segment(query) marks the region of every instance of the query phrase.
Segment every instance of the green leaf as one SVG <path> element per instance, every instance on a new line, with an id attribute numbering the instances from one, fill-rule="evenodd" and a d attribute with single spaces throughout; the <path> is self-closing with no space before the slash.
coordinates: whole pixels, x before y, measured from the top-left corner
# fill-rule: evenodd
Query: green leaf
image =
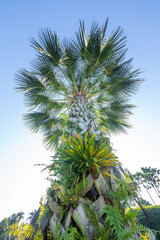
<path id="1" fill-rule="evenodd" d="M 97 158 L 93 158 L 94 162 L 97 162 L 98 161 Z"/>
<path id="2" fill-rule="evenodd" d="M 100 173 L 101 172 L 99 166 L 98 167 L 96 163 L 95 167 L 96 167 L 98 173 Z"/>
<path id="3" fill-rule="evenodd" d="M 88 160 L 88 156 L 85 154 L 83 154 L 83 158 L 86 160 Z"/>

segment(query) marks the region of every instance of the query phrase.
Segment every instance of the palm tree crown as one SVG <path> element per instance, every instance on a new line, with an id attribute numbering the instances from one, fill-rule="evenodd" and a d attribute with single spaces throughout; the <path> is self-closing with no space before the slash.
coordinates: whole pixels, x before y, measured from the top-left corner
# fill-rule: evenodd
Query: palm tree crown
<path id="1" fill-rule="evenodd" d="M 17 90 L 24 92 L 26 103 L 31 112 L 24 116 L 26 123 L 33 132 L 42 131 L 44 135 L 44 139 L 49 147 L 57 146 L 63 134 L 74 134 L 78 132 L 83 135 L 87 131 L 95 132 L 98 139 L 102 132 L 109 133 L 113 133 L 125 132 L 130 125 L 128 122 L 128 118 L 131 113 L 133 105 L 128 102 L 130 97 L 137 91 L 141 81 L 138 77 L 140 72 L 139 70 L 132 70 L 132 59 L 125 60 L 126 49 L 125 38 L 123 31 L 120 27 L 112 33 L 110 37 L 106 38 L 106 31 L 108 22 L 108 18 L 104 26 L 100 26 L 96 23 L 92 24 L 89 34 L 86 34 L 84 23 L 80 22 L 79 32 L 69 41 L 60 41 L 57 34 L 48 29 L 42 29 L 39 38 L 39 43 L 35 39 L 31 39 L 31 45 L 36 51 L 37 55 L 33 63 L 30 72 L 24 69 L 19 71 L 16 77 L 17 81 Z"/>

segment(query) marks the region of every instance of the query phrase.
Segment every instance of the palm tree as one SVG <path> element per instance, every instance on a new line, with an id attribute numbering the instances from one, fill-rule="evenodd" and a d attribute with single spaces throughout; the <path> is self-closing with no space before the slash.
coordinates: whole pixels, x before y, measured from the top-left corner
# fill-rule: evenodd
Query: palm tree
<path id="1" fill-rule="evenodd" d="M 34 210 L 28 214 L 28 216 L 27 221 L 31 222 L 36 212 L 36 210 Z"/>
<path id="2" fill-rule="evenodd" d="M 39 38 L 39 42 L 32 38 L 31 45 L 36 51 L 36 60 L 33 61 L 31 70 L 20 70 L 16 77 L 17 81 L 17 90 L 24 92 L 26 104 L 31 112 L 24 116 L 27 125 L 32 132 L 42 131 L 47 148 L 58 148 L 62 142 L 62 137 L 72 138 L 72 141 L 78 134 L 80 143 L 86 138 L 87 134 L 90 139 L 94 134 L 96 148 L 99 149 L 99 145 L 106 139 L 109 146 L 109 138 L 110 134 L 115 133 L 125 132 L 130 126 L 128 119 L 134 106 L 129 103 L 129 99 L 138 90 L 141 80 L 138 78 L 140 71 L 132 69 L 132 59 L 125 60 L 126 50 L 126 39 L 120 26 L 116 31 L 112 33 L 110 37 L 106 38 L 106 32 L 108 23 L 108 19 L 102 27 L 95 23 L 92 24 L 89 34 L 86 33 L 84 22 L 80 22 L 79 32 L 70 41 L 66 40 L 60 41 L 56 33 L 52 33 L 51 29 L 42 29 Z M 60 203 L 59 194 L 61 181 L 54 189 L 54 196 L 49 196 L 48 205 L 54 214 L 51 220 L 51 227 L 53 235 L 55 234 L 54 226 L 58 219 L 57 215 L 60 207 Z M 81 197 L 92 199 L 103 196 L 105 191 L 98 190 L 95 186 L 95 180 L 92 175 L 88 180 L 90 185 L 85 188 Z M 65 215 L 69 220 L 69 225 L 67 220 L 67 227 L 71 224 L 71 218 L 77 210 L 73 211 L 72 207 L 67 209 L 62 219 L 64 224 Z M 71 179 L 68 185 L 69 191 L 74 190 L 74 195 L 64 202 L 77 200 L 76 191 L 70 187 L 71 183 Z M 65 175 L 64 159 L 63 155 L 60 160 Z M 121 177 L 120 171 L 114 167 L 115 175 Z M 87 232 L 83 234 L 91 240 L 93 236 Z M 81 230 L 83 227 L 79 225 L 80 221 L 75 217 L 75 221 Z M 106 189 L 109 183 L 101 179 Z M 80 174 L 80 178 L 76 178 L 76 183 L 83 179 Z M 97 166 L 97 159 L 94 158 L 94 166 Z M 93 146 L 90 147 L 89 153 L 93 152 Z M 111 179 L 111 187 L 116 183 Z M 89 173 L 82 175 L 85 179 Z M 75 169 L 79 171 L 80 165 Z M 112 234 L 115 238 L 115 230 Z M 113 162 L 111 158 L 108 162 Z M 71 157 L 67 158 L 70 162 Z M 82 148 L 87 145 L 83 144 Z M 100 175 L 99 169 L 97 172 Z M 94 178 L 97 178 L 96 173 Z M 92 141 L 89 142 L 93 145 Z M 112 154 L 106 155 L 111 156 Z"/>
<path id="3" fill-rule="evenodd" d="M 149 189 L 153 188 L 157 194 L 158 196 L 159 198 L 160 196 L 160 191 L 158 187 L 159 187 L 159 184 L 160 180 L 158 174 L 158 172 L 159 170 L 155 168 L 148 167 L 148 169 L 146 166 L 145 168 L 141 168 L 142 173 L 144 181 L 147 185 L 148 190 Z"/>
<path id="4" fill-rule="evenodd" d="M 27 125 L 33 133 L 39 131 L 43 132 L 45 144 L 49 147 L 57 147 L 61 140 L 61 137 L 65 134 L 73 135 L 79 133 L 83 136 L 88 131 L 96 134 L 97 140 L 102 133 L 108 134 L 124 132 L 130 127 L 128 120 L 131 110 L 134 106 L 129 103 L 129 99 L 138 89 L 141 81 L 138 77 L 140 70 L 132 70 L 132 59 L 125 60 L 126 51 L 125 38 L 123 31 L 120 27 L 107 38 L 105 37 L 108 22 L 108 18 L 104 26 L 100 27 L 97 23 L 93 23 L 88 35 L 86 34 L 84 22 L 80 22 L 80 28 L 75 38 L 69 41 L 65 40 L 61 42 L 56 33 L 52 33 L 51 29 L 42 29 L 39 38 L 39 43 L 35 39 L 31 39 L 31 46 L 36 50 L 37 58 L 33 61 L 31 70 L 28 71 L 24 69 L 20 70 L 16 77 L 17 81 L 17 90 L 24 92 L 25 100 L 28 107 L 31 112 L 24 116 Z"/>
<path id="5" fill-rule="evenodd" d="M 140 189 L 141 184 L 142 185 L 144 189 L 145 189 L 147 193 L 154 205 L 155 205 L 154 199 L 152 197 L 149 191 L 148 190 L 148 186 L 147 188 L 143 173 L 141 172 L 137 172 L 133 175 L 132 176 L 133 180 L 137 185 Z"/>

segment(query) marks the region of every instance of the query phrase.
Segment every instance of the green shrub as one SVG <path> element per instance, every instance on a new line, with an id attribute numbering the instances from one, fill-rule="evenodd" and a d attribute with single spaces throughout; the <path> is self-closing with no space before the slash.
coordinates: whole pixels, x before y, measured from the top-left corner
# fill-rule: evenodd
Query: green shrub
<path id="1" fill-rule="evenodd" d="M 157 240 L 160 240 L 160 207 L 159 205 L 151 206 L 144 206 L 143 204 L 143 206 L 147 213 L 149 218 L 149 220 L 148 222 L 142 211 L 139 207 L 134 208 L 133 211 L 137 213 L 138 223 L 142 224 L 142 225 L 147 227 L 151 229 L 152 230 L 157 231 Z"/>

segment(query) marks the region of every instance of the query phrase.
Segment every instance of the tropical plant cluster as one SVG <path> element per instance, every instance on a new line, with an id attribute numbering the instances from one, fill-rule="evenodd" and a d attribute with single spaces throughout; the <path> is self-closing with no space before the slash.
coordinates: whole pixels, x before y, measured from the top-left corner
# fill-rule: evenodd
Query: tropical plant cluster
<path id="1" fill-rule="evenodd" d="M 139 230 L 140 239 L 149 239 L 149 235 L 147 234 L 146 229 L 140 226 L 135 224 L 136 214 L 132 209 L 128 210 L 128 202 L 134 197 L 135 193 L 134 191 L 129 197 L 128 192 L 132 190 L 129 185 L 125 181 L 121 180 L 117 180 L 117 187 L 116 191 L 112 191 L 108 192 L 107 198 L 103 203 L 103 208 L 101 209 L 101 213 L 96 210 L 93 199 L 89 201 L 89 198 L 81 198 L 82 203 L 80 203 L 83 208 L 86 217 L 90 223 L 93 230 L 93 239 L 97 240 L 110 239 L 129 239 L 133 237 L 137 237 L 137 233 Z M 64 221 L 64 218 L 68 212 L 68 209 L 74 208 L 73 209 L 77 208 L 77 203 L 76 206 L 70 195 L 63 188 L 62 192 L 57 193 L 52 195 L 52 199 L 55 199 L 55 195 L 62 202 L 57 219 L 57 223 L 55 227 L 54 238 L 53 237 L 53 228 L 49 228 L 45 235 L 41 230 L 41 222 L 44 217 L 47 210 L 47 204 L 46 206 L 42 203 L 39 216 L 37 220 L 39 230 L 35 233 L 35 227 L 31 224 L 25 224 L 23 223 L 19 224 L 15 223 L 11 225 L 7 232 L 10 237 L 14 239 L 22 239 L 20 240 L 31 239 L 37 240 L 44 239 L 54 239 L 58 240 L 69 239 L 77 240 L 92 239 L 85 236 L 83 230 L 82 222 L 78 222 L 78 216 L 74 216 L 75 222 L 73 221 L 66 229 L 62 231 L 62 225 Z M 48 197 L 50 198 L 52 192 L 48 191 Z M 50 206 L 50 199 L 48 203 L 53 211 L 53 206 Z M 79 226 L 78 229 L 74 222 L 78 223 Z M 55 180 L 55 184 L 58 188 L 57 182 Z M 57 211 L 54 209 L 55 213 Z M 93 192 L 92 195 L 93 198 Z"/>
<path id="2" fill-rule="evenodd" d="M 129 184 L 123 179 L 119 179 L 115 176 L 110 174 L 108 170 L 118 164 L 118 162 L 110 147 L 106 143 L 99 146 L 99 150 L 97 150 L 95 139 L 95 137 L 88 138 L 88 134 L 86 134 L 84 139 L 78 136 L 77 139 L 72 137 L 71 140 L 66 139 L 65 143 L 58 153 L 58 155 L 53 162 L 53 165 L 50 170 L 54 177 L 58 174 L 59 180 L 51 180 L 52 174 L 50 176 L 51 186 L 48 191 L 47 198 L 48 200 L 46 205 L 41 203 L 38 220 L 38 231 L 35 233 L 35 228 L 28 224 L 12 225 L 9 229 L 9 233 L 16 237 L 23 239 L 44 239 L 48 237 L 48 239 L 69 239 L 93 239 L 129 239 L 137 234 L 138 230 L 138 225 L 136 225 L 136 215 L 131 211 L 126 211 L 136 194 Z M 76 171 L 76 176 L 78 176 L 74 182 L 71 176 L 72 171 L 63 177 L 64 173 L 63 163 L 69 158 L 70 164 L 78 161 L 77 152 L 83 160 L 83 156 L 84 152 L 87 148 L 88 154 L 85 156 L 90 157 L 93 163 L 85 165 L 85 172 L 83 168 L 79 170 L 79 175 Z M 48 208 L 50 209 L 50 225 L 44 233 L 41 228 L 41 223 Z M 88 226 L 92 231 L 92 233 L 85 232 L 83 221 L 88 224 Z M 149 239 L 146 233 L 141 233 L 141 238 Z M 83 220 L 79 215 L 79 211 L 80 207 L 83 214 Z M 60 164 L 56 166 L 59 163 L 57 159 L 59 157 L 60 159 Z M 91 157 L 96 158 L 95 162 Z M 96 163 L 98 167 L 94 167 Z M 85 174 L 83 177 L 83 171 Z M 104 186 L 102 189 L 102 183 Z M 99 210 L 97 212 L 97 206 Z"/>
<path id="3" fill-rule="evenodd" d="M 116 178 L 110 174 L 110 168 L 117 165 L 118 161 L 112 151 L 111 147 L 106 144 L 105 142 L 98 147 L 94 135 L 89 138 L 87 133 L 84 138 L 84 139 L 79 136 L 76 138 L 71 137 L 71 140 L 66 139 L 63 148 L 58 149 L 54 161 L 53 166 L 50 172 L 54 171 L 54 176 L 59 176 L 59 184 L 53 180 L 53 187 L 55 184 L 55 189 L 59 188 L 58 194 L 54 194 L 54 200 L 57 200 L 63 208 L 63 213 L 61 221 L 59 234 L 61 233 L 63 221 L 62 220 L 66 214 L 71 208 L 73 212 L 72 216 L 75 222 L 81 231 L 81 233 L 79 232 L 80 239 L 84 238 L 86 234 L 82 223 L 75 212 L 80 207 L 91 223 L 93 230 L 93 235 L 88 235 L 89 239 L 91 239 L 91 237 L 105 239 L 110 237 L 114 238 L 123 239 L 127 236 L 127 231 L 124 230 L 125 224 L 129 223 L 127 220 L 125 221 L 119 212 L 119 206 L 115 207 L 114 201 L 118 202 L 125 199 L 125 205 L 128 198 L 129 186 L 125 187 L 125 192 L 122 196 L 122 187 L 119 196 L 113 200 L 113 196 L 109 196 L 109 192 L 113 190 L 111 182 L 111 178 Z M 93 204 L 95 200 L 99 201 L 101 197 L 103 200 L 104 208 L 101 214 L 101 228 L 100 225 L 100 215 L 98 219 L 98 213 L 94 210 Z M 100 181 L 100 175 L 105 183 L 105 192 L 98 188 L 97 180 Z M 106 220 L 104 220 L 102 216 L 107 214 Z M 59 239 L 60 235 L 57 236 L 54 233 L 54 237 L 56 236 L 56 239 Z M 113 217 L 113 211 L 118 218 Z M 90 181 L 87 176 L 92 176 Z M 72 228 L 73 221 L 70 222 Z M 122 212 L 125 212 L 125 206 Z M 133 230 L 136 230 L 135 225 Z M 85 201 L 88 200 L 89 204 Z M 107 225 L 110 224 L 110 227 Z M 81 205 L 82 200 L 82 206 Z"/>
<path id="4" fill-rule="evenodd" d="M 159 227 L 160 223 L 159 214 L 159 206 L 153 206 L 146 200 L 137 198 L 138 192 L 131 186 L 131 175 L 127 175 L 125 174 L 126 179 L 129 183 L 125 182 L 122 180 L 118 180 L 118 187 L 115 192 L 109 191 L 108 198 L 110 199 L 104 207 L 103 212 L 103 221 L 105 224 L 105 228 L 99 228 L 99 219 L 92 205 L 94 194 L 90 195 L 91 199 L 83 205 L 85 212 L 93 226 L 98 230 L 94 232 L 97 237 L 103 236 L 104 239 L 108 239 L 114 229 L 114 234 L 117 234 L 118 238 L 123 239 L 124 235 L 127 239 L 126 231 L 124 234 L 124 227 L 127 222 L 131 223 L 133 228 L 130 232 L 131 236 L 137 228 L 141 233 L 141 239 L 147 239 L 147 228 L 153 230 L 157 240 L 160 238 L 160 231 Z M 4 218 L 0 223 L 0 240 L 30 239 L 34 235 L 33 239 L 43 239 L 44 235 L 41 230 L 41 223 L 43 223 L 43 219 L 48 211 L 48 205 L 41 200 L 41 205 L 38 212 L 34 211 L 30 213 L 26 223 L 22 221 L 24 214 L 25 213 L 21 212 L 14 214 L 8 218 Z M 61 199 L 61 206 L 64 206 L 61 210 L 61 218 L 67 212 L 67 208 L 71 207 L 76 208 L 78 199 L 78 191 L 82 190 L 87 182 L 83 182 L 83 177 L 81 177 L 82 182 L 79 186 L 74 188 L 73 185 L 76 186 L 77 182 L 75 181 L 70 182 L 70 188 L 67 187 L 60 191 L 62 184 L 58 181 L 53 180 L 51 173 L 49 178 L 51 185 L 47 192 L 47 196 L 50 196 L 58 202 L 58 198 Z M 56 229 L 57 239 L 64 239 L 70 236 L 70 239 L 84 239 L 82 235 L 75 226 L 70 226 L 66 231 L 61 234 L 60 222 L 59 222 Z M 142 205 L 143 209 L 140 207 L 127 207 L 130 200 L 135 200 L 136 197 Z M 45 235 L 48 239 L 52 239 L 51 230 L 49 228 Z M 74 145 L 80 144 L 82 140 L 78 138 L 73 140 Z M 72 147 L 70 140 L 64 140 L 68 147 Z M 65 180 L 63 184 L 69 184 L 69 178 Z M 149 167 L 150 171 L 155 172 L 155 169 Z M 110 176 L 105 174 L 104 176 L 109 178 Z M 93 143 L 94 136 L 90 141 Z M 84 140 L 87 141 L 87 134 Z M 33 221 L 33 216 L 37 220 Z M 135 219 L 137 219 L 137 224 L 135 224 Z M 114 205 L 108 203 L 114 202 Z M 37 226 L 37 230 L 36 231 L 35 222 Z M 149 207 L 143 205 L 150 205 Z M 148 215 L 146 216 L 143 211 Z M 114 154 L 110 155 L 114 157 Z M 158 169 L 156 171 L 158 174 Z M 130 176 L 130 178 L 126 177 Z"/>

